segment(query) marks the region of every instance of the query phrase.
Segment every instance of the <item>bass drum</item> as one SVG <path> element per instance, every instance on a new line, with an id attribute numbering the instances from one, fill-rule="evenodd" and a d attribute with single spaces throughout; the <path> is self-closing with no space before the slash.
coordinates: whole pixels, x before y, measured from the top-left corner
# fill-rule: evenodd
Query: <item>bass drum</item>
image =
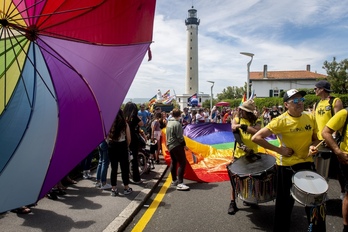
<path id="1" fill-rule="evenodd" d="M 275 167 L 276 161 L 274 157 L 270 155 L 260 153 L 256 153 L 258 154 L 244 156 L 238 159 L 233 163 L 227 166 L 228 171 L 231 182 L 231 184 L 235 186 L 235 190 L 239 197 L 244 201 L 255 204 L 260 203 L 271 201 L 275 199 L 276 195 L 276 165 Z"/>
<path id="2" fill-rule="evenodd" d="M 292 183 L 291 194 L 296 201 L 303 205 L 308 206 L 315 206 L 323 204 L 326 200 L 328 188 L 328 184 L 326 180 L 322 176 L 315 172 L 305 170 L 307 171 L 300 171 L 294 174 L 292 178 Z"/>

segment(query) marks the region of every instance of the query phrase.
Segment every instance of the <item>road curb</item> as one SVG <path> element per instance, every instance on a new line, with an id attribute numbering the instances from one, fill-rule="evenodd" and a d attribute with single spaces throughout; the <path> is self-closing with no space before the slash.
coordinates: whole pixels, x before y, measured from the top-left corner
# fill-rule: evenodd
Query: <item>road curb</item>
<path id="1" fill-rule="evenodd" d="M 105 232 L 114 232 L 123 231 L 131 222 L 135 216 L 141 209 L 146 201 L 150 198 L 155 189 L 163 178 L 169 166 L 165 165 L 160 165 L 160 167 L 158 171 L 158 176 L 151 180 L 146 183 L 145 189 L 143 189 L 125 209 L 102 231 Z"/>

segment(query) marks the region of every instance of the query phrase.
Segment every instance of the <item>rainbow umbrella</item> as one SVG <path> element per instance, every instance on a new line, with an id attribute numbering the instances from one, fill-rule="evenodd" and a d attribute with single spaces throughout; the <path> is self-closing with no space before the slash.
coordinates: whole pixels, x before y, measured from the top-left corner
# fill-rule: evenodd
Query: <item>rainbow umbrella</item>
<path id="1" fill-rule="evenodd" d="M 155 0 L 3 0 L 0 5 L 0 177 L 0 212 L 33 203 L 41 198 L 95 148 L 105 137 L 144 57 L 152 40 Z"/>

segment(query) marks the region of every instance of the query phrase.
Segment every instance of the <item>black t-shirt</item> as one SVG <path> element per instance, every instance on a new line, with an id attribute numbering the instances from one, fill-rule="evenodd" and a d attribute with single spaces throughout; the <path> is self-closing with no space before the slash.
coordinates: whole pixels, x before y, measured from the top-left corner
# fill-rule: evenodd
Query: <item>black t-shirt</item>
<path id="1" fill-rule="evenodd" d="M 271 119 L 272 119 L 280 115 L 281 115 L 279 111 L 275 110 L 277 111 L 272 111 L 274 110 L 270 111 L 270 113 L 269 113 L 271 117 Z"/>

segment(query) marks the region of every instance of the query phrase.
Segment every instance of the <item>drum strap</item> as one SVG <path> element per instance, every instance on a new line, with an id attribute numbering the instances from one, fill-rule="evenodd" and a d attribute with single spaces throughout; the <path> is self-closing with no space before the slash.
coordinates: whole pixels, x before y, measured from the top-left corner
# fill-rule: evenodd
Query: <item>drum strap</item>
<path id="1" fill-rule="evenodd" d="M 234 152 L 236 149 L 237 143 L 242 147 L 244 144 L 242 141 L 240 134 L 240 132 L 241 131 L 237 130 L 234 132 L 233 133 L 235 139 L 234 148 Z M 236 122 L 239 123 L 239 122 L 240 121 Z"/>
<path id="2" fill-rule="evenodd" d="M 336 139 L 337 137 L 336 141 L 339 146 L 346 132 L 347 128 L 348 121 L 348 117 L 346 117 L 345 123 L 342 130 L 341 134 L 336 132 Z M 348 113 L 348 107 L 344 109 L 347 111 Z"/>

